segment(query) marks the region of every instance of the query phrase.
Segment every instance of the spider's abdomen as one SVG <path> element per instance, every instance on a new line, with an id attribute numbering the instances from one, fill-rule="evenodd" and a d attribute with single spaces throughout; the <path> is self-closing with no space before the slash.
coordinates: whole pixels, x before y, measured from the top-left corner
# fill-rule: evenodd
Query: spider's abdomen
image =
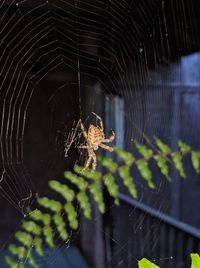
<path id="1" fill-rule="evenodd" d="M 97 144 L 97 145 L 101 143 L 103 139 L 102 130 L 101 132 L 100 128 L 93 126 L 95 125 L 90 125 L 88 132 L 88 142 L 89 144 L 93 144 L 93 145 Z"/>

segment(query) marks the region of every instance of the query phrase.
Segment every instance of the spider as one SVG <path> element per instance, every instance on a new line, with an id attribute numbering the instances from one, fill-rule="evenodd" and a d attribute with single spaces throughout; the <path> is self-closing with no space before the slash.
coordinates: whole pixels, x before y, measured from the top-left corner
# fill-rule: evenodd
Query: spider
<path id="1" fill-rule="evenodd" d="M 102 143 L 108 143 L 112 142 L 115 138 L 115 133 L 113 130 L 111 135 L 110 138 L 105 138 L 103 123 L 101 117 L 96 114 L 92 112 L 96 117 L 99 121 L 99 126 L 96 126 L 92 124 L 90 124 L 88 131 L 87 133 L 81 119 L 80 122 L 80 126 L 84 137 L 86 141 L 86 145 L 82 145 L 78 148 L 87 149 L 88 153 L 88 158 L 85 163 L 84 168 L 83 170 L 87 169 L 90 165 L 90 164 L 93 159 L 92 167 L 92 171 L 93 173 L 96 169 L 97 163 L 95 151 L 97 151 L 99 147 L 100 147 L 105 150 L 112 152 L 113 148 L 108 146 Z"/>

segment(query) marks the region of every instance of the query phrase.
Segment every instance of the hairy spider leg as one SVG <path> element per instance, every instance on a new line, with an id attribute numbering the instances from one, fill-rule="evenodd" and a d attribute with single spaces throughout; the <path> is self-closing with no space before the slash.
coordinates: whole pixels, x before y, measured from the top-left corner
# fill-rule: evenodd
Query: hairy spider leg
<path id="1" fill-rule="evenodd" d="M 102 131 L 103 134 L 104 132 L 104 128 L 103 123 L 101 117 L 96 114 L 97 113 L 92 112 L 92 114 L 94 114 L 99 121 L 100 123 L 100 127 Z"/>
<path id="2" fill-rule="evenodd" d="M 88 156 L 90 157 L 86 160 L 83 170 L 86 170 L 89 166 L 91 162 L 92 158 L 92 156 Z"/>
<path id="3" fill-rule="evenodd" d="M 88 146 L 84 145 L 80 145 L 78 148 L 84 149 L 88 149 Z"/>
<path id="4" fill-rule="evenodd" d="M 112 142 L 115 138 L 115 133 L 116 132 L 112 131 L 112 136 L 111 134 L 110 138 L 105 139 L 101 142 L 108 143 Z"/>
<path id="5" fill-rule="evenodd" d="M 92 171 L 93 173 L 96 169 L 97 164 L 96 155 L 95 153 L 92 153 L 92 157 L 93 161 L 92 166 Z"/>
<path id="6" fill-rule="evenodd" d="M 87 133 L 81 120 L 80 124 L 82 132 L 86 140 L 87 140 L 88 136 L 87 137 Z"/>
<path id="7" fill-rule="evenodd" d="M 107 150 L 111 152 L 113 152 L 114 149 L 113 148 L 108 146 L 101 143 L 100 145 L 99 143 L 99 147 L 101 147 L 103 149 Z"/>

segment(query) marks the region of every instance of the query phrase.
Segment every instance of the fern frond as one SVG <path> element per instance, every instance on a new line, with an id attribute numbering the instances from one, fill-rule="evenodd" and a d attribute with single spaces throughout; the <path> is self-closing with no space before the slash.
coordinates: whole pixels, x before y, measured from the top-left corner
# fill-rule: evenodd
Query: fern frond
<path id="1" fill-rule="evenodd" d="M 75 165 L 73 171 L 68 171 L 64 172 L 65 183 L 55 180 L 50 180 L 48 184 L 50 188 L 54 191 L 59 198 L 60 201 L 46 197 L 37 197 L 37 203 L 39 208 L 30 212 L 28 217 L 22 221 L 21 229 L 14 234 L 18 245 L 11 244 L 8 248 L 9 252 L 13 255 L 13 258 L 6 256 L 6 262 L 10 267 L 23 268 L 23 262 L 27 259 L 31 267 L 38 268 L 37 264 L 32 255 L 32 250 L 34 247 L 36 252 L 40 257 L 44 256 L 43 247 L 43 243 L 52 248 L 56 245 L 54 237 L 55 228 L 62 240 L 65 241 L 69 238 L 68 228 L 75 230 L 78 228 L 79 218 L 76 207 L 79 206 L 84 216 L 88 219 L 92 219 L 92 212 L 91 197 L 95 200 L 100 212 L 104 213 L 106 209 L 102 191 L 103 184 L 109 195 L 113 198 L 116 205 L 119 205 L 119 185 L 118 181 L 120 178 L 130 194 L 133 198 L 137 198 L 138 192 L 136 181 L 132 175 L 134 169 L 138 170 L 142 180 L 144 180 L 148 187 L 152 189 L 156 188 L 151 167 L 150 161 L 153 161 L 162 175 L 168 180 L 170 180 L 169 165 L 173 166 L 184 179 L 186 175 L 183 159 L 186 155 L 191 155 L 192 166 L 196 172 L 200 172 L 200 151 L 195 151 L 188 145 L 182 141 L 178 141 L 179 151 L 172 151 L 170 147 L 159 139 L 155 137 L 155 142 L 157 146 L 156 151 L 146 145 L 135 142 L 135 146 L 141 157 L 137 157 L 130 152 L 128 152 L 123 149 L 115 147 L 114 152 L 119 161 L 115 161 L 109 157 L 98 156 L 98 164 L 102 167 L 102 171 L 96 171 L 92 172 L 88 169 L 84 171 L 82 167 Z"/>

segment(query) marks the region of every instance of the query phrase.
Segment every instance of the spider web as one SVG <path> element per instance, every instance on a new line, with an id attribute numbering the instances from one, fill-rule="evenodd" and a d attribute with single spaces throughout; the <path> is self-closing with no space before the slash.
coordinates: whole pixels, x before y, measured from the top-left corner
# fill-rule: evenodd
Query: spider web
<path id="1" fill-rule="evenodd" d="M 198 65 L 198 54 L 191 57 L 185 55 L 199 50 L 199 41 L 194 18 L 198 10 L 195 1 L 144 1 L 117 1 L 86 1 L 38 0 L 32 1 L 0 0 L 0 92 L 1 126 L 0 135 L 1 156 L 0 177 L 1 203 L 2 234 L 1 249 L 3 250 L 12 239 L 13 234 L 27 214 L 29 209 L 34 207 L 36 196 L 51 194 L 47 188 L 47 183 L 50 178 L 59 178 L 65 170 L 71 169 L 75 163 L 83 161 L 87 156 L 85 152 L 80 152 L 76 149 L 83 140 L 78 125 L 82 117 L 86 126 L 95 121 L 90 112 L 94 112 L 105 118 L 106 137 L 110 135 L 110 128 L 116 131 L 116 144 L 122 145 L 130 151 L 134 151 L 133 141 L 145 142 L 152 146 L 153 135 L 158 136 L 176 149 L 175 141 L 181 137 L 193 145 L 199 147 L 199 124 L 195 120 L 199 114 L 198 104 L 199 96 L 198 90 L 199 76 L 195 68 L 191 70 L 191 66 Z M 199 187 L 192 193 L 187 192 L 188 186 L 187 182 L 181 184 L 176 175 L 172 174 L 176 181 L 169 187 L 163 179 L 157 179 L 157 191 L 151 192 L 142 181 L 136 182 L 140 193 L 139 202 L 151 205 L 159 211 L 170 214 L 184 221 L 199 227 L 199 216 L 194 212 L 199 208 L 194 205 L 193 212 L 187 209 L 181 214 L 190 197 L 196 204 L 199 197 Z M 117 229 L 117 221 L 113 232 L 103 230 L 102 223 L 96 224 L 100 216 L 96 213 L 90 224 L 115 245 L 117 251 L 104 261 L 97 257 L 98 267 L 131 267 L 131 261 L 139 258 L 135 253 L 128 253 L 129 266 L 123 258 L 123 252 L 129 252 L 126 245 L 138 243 L 135 241 L 126 241 L 122 244 L 121 240 L 116 239 L 114 234 Z M 46 254 L 45 260 L 38 259 L 38 265 L 56 268 L 56 251 Z M 58 248 L 67 248 L 81 232 L 82 225 L 80 230 L 71 237 L 64 246 L 55 232 Z M 168 255 L 155 257 L 162 265 L 173 256 Z M 156 233 L 149 232 L 145 235 L 156 243 Z M 131 216 L 135 213 L 134 207 L 126 221 L 132 224 Z M 119 111 L 119 99 L 124 101 L 123 109 Z M 198 180 L 192 175 L 191 183 L 194 187 Z M 188 129 L 195 127 L 196 131 L 192 135 Z M 107 208 L 108 219 L 113 205 Z M 139 224 L 141 227 L 147 217 L 145 215 Z M 9 231 L 4 232 L 8 223 L 11 227 Z M 180 192 L 171 192 L 174 186 Z M 180 196 L 187 196 L 179 203 Z M 191 212 L 194 217 L 193 222 L 190 218 Z M 152 226 L 158 227 L 158 222 Z M 136 223 L 133 228 L 136 233 Z"/>

